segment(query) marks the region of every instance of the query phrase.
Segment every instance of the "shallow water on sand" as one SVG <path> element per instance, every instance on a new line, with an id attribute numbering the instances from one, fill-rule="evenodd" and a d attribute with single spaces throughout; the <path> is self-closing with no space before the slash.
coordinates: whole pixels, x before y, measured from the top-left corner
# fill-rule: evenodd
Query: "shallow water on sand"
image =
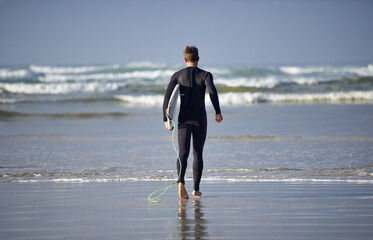
<path id="1" fill-rule="evenodd" d="M 179 201 L 176 187 L 166 193 L 158 204 L 148 205 L 146 199 L 147 193 L 158 187 L 160 182 L 125 182 L 123 183 L 33 183 L 0 183 L 0 236 L 5 239 L 156 239 L 356 239 L 370 239 L 373 233 L 373 198 L 371 184 L 339 183 L 237 183 L 205 183 L 203 187 L 203 197 Z"/>
<path id="2" fill-rule="evenodd" d="M 205 168 L 203 180 L 215 181 L 336 181 L 373 183 L 373 105 L 265 105 L 223 109 L 224 121 L 220 124 L 214 123 L 212 117 L 213 113 L 209 110 L 209 131 L 204 154 Z M 176 178 L 176 155 L 171 143 L 171 133 L 164 129 L 159 109 L 145 108 L 140 109 L 124 108 L 125 116 L 116 116 L 79 118 L 69 117 L 64 118 L 44 117 L 21 119 L 14 119 L 0 123 L 2 130 L 0 134 L 0 182 L 65 182 L 148 181 L 171 181 Z M 189 167 L 186 177 L 190 181 L 191 175 Z M 189 165 L 193 162 L 190 154 Z"/>
<path id="3" fill-rule="evenodd" d="M 222 125 L 212 122 L 213 113 L 209 109 L 209 131 L 204 154 L 205 168 L 201 184 L 203 198 L 179 202 L 177 194 L 177 187 L 173 187 L 161 196 L 159 204 L 148 206 L 147 197 L 151 192 L 171 184 L 176 178 L 176 156 L 171 141 L 171 133 L 164 129 L 159 109 L 147 108 L 140 109 L 123 108 L 124 116 L 63 117 L 47 116 L 17 117 L 1 122 L 0 145 L 0 236 L 7 239 L 198 239 L 370 239 L 373 233 L 373 198 L 372 194 L 373 172 L 373 105 L 263 105 L 223 109 L 224 119 Z M 188 169 L 186 185 L 188 192 L 192 190 L 192 172 Z M 193 163 L 190 157 L 189 166 Z"/>

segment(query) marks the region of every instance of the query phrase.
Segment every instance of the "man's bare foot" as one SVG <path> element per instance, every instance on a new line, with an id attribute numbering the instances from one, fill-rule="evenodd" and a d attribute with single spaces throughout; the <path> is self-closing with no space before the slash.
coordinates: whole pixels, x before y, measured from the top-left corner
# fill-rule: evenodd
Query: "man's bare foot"
<path id="1" fill-rule="evenodd" d="M 193 196 L 201 197 L 202 196 L 202 192 L 198 191 L 193 191 Z"/>
<path id="2" fill-rule="evenodd" d="M 184 184 L 180 183 L 179 184 L 179 193 L 180 199 L 189 199 L 188 193 L 187 192 L 184 186 Z"/>

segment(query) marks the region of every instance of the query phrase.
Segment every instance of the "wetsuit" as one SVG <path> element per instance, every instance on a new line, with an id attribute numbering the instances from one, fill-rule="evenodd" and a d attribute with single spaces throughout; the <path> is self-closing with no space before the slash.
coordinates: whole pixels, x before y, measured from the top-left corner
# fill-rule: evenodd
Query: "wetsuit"
<path id="1" fill-rule="evenodd" d="M 187 67 L 173 74 L 165 94 L 163 105 L 163 118 L 164 122 L 168 121 L 165 112 L 172 92 L 177 83 L 180 85 L 180 96 L 181 101 L 180 106 L 180 110 L 178 118 L 178 133 L 179 155 L 181 162 L 181 172 L 179 182 L 185 184 L 184 176 L 187 166 L 187 161 L 190 149 L 190 145 L 191 137 L 193 137 L 193 149 L 194 161 L 193 166 L 194 188 L 195 191 L 199 191 L 199 186 L 202 175 L 203 167 L 203 158 L 202 154 L 207 132 L 207 118 L 205 106 L 205 96 L 206 88 L 207 86 L 211 101 L 217 115 L 221 113 L 219 103 L 217 91 L 214 85 L 212 74 L 197 67 Z M 180 168 L 179 161 L 177 161 L 177 167 L 178 175 Z"/>

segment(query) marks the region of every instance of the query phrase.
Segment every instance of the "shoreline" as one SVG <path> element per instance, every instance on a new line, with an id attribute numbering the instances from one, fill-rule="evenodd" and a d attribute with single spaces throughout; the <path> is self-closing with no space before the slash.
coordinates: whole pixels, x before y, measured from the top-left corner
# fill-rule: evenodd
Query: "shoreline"
<path id="1" fill-rule="evenodd" d="M 298 183 L 302 184 L 313 183 L 341 184 L 347 183 L 356 184 L 373 184 L 373 180 L 363 179 L 306 179 L 308 178 L 300 179 L 291 179 L 293 178 L 285 179 L 240 179 L 228 178 L 222 179 L 211 177 L 213 178 L 203 178 L 202 180 L 207 183 L 211 184 L 216 181 L 222 183 L 239 183 L 237 184 L 244 183 Z M 11 183 L 27 184 L 48 183 L 62 184 L 65 183 L 77 184 L 82 183 L 136 183 L 159 182 L 172 182 L 172 179 L 143 179 L 139 180 L 131 178 L 95 179 L 73 179 L 75 178 L 67 179 L 60 179 L 56 179 L 36 180 L 21 180 L 9 182 L 0 182 L 0 184 Z M 194 180 L 190 178 L 186 178 L 185 181 L 190 182 Z"/>

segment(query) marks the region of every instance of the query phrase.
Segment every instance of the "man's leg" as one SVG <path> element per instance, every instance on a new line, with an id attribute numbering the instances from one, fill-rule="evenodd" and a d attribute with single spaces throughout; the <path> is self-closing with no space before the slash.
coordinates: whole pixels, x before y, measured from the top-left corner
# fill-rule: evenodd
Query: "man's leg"
<path id="1" fill-rule="evenodd" d="M 187 161 L 190 149 L 190 143 L 192 130 L 192 126 L 187 124 L 183 125 L 179 125 L 178 130 L 179 155 L 180 161 L 177 159 L 177 170 L 179 178 L 178 180 L 179 184 L 179 192 L 180 198 L 184 199 L 188 199 L 188 195 L 184 187 L 185 182 L 184 178 L 187 166 Z M 181 173 L 180 170 L 180 163 L 181 161 Z"/>
<path id="2" fill-rule="evenodd" d="M 202 124 L 198 126 L 193 126 L 193 153 L 194 157 L 193 168 L 194 186 L 194 190 L 193 195 L 200 196 L 201 192 L 199 191 L 199 187 L 202 175 L 203 169 L 203 150 L 206 137 L 207 130 L 207 124 Z"/>

